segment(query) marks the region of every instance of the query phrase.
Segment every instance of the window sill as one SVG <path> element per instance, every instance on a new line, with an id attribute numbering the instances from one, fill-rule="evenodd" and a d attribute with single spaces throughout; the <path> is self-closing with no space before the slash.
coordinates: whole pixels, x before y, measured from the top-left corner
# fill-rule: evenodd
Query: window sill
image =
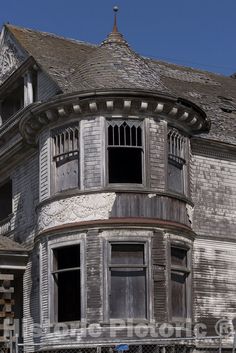
<path id="1" fill-rule="evenodd" d="M 100 325 L 104 327 L 109 327 L 117 324 L 120 323 L 125 324 L 123 325 L 124 327 L 131 326 L 141 324 L 153 324 L 153 322 L 147 319 L 136 319 L 128 318 L 124 319 L 120 318 L 116 318 L 118 319 L 111 319 L 107 321 L 105 321 L 99 322 Z"/>
<path id="2" fill-rule="evenodd" d="M 107 187 L 108 191 L 109 189 L 116 190 L 116 189 L 120 190 L 124 189 L 125 190 L 131 190 L 144 189 L 145 187 L 145 185 L 143 184 L 127 183 L 108 183 Z"/>

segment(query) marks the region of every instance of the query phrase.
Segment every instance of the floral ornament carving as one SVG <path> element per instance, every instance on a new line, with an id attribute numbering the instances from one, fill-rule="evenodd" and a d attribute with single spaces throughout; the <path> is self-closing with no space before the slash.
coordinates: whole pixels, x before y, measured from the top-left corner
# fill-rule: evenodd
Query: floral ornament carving
<path id="1" fill-rule="evenodd" d="M 115 201 L 116 195 L 115 193 L 103 193 L 101 194 L 85 195 L 81 195 L 54 201 L 42 207 L 39 212 L 38 219 L 38 230 L 41 231 L 49 228 L 68 223 L 95 220 L 108 219 L 111 210 Z"/>
<path id="2" fill-rule="evenodd" d="M 1 50 L 0 61 L 1 72 L 0 73 L 0 83 L 1 83 L 13 72 L 20 66 L 21 62 L 23 62 L 24 58 L 24 57 L 17 49 L 13 42 L 9 41 L 4 44 L 4 45 Z"/>

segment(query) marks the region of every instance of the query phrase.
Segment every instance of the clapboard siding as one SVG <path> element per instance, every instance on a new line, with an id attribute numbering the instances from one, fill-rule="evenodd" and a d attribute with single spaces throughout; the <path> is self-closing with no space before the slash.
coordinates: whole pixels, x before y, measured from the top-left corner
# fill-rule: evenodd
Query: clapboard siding
<path id="1" fill-rule="evenodd" d="M 194 243 L 193 265 L 194 279 L 194 303 L 195 321 L 206 323 L 208 330 L 208 334 L 216 334 L 214 326 L 219 319 L 225 318 L 231 320 L 235 317 L 236 307 L 236 244 L 229 242 L 223 240 L 219 241 L 207 239 L 196 239 Z"/>
<path id="2" fill-rule="evenodd" d="M 13 175 L 12 173 L 13 208 L 13 218 L 11 219 L 12 229 L 14 229 L 15 237 L 14 239 L 27 246 L 32 246 L 32 242 L 34 237 L 37 225 L 36 222 L 36 214 L 35 210 L 38 203 L 39 197 L 39 184 L 38 157 L 39 156 L 35 155 L 27 160 L 19 166 L 15 168 Z"/>
<path id="3" fill-rule="evenodd" d="M 87 232 L 86 249 L 86 263 L 87 277 L 86 281 L 87 285 L 87 319 L 88 323 L 101 322 L 103 314 L 102 307 L 102 277 L 103 273 L 102 260 L 103 259 L 101 238 L 100 238 L 97 230 L 92 230 Z"/>
<path id="4" fill-rule="evenodd" d="M 192 194 L 193 201 L 195 205 L 193 224 L 193 230 L 197 233 L 207 237 L 216 236 L 221 238 L 230 237 L 235 238 L 236 220 L 236 162 L 210 157 L 194 155 L 192 157 L 192 179 L 193 183 Z"/>
<path id="5" fill-rule="evenodd" d="M 165 148 L 166 138 L 166 123 L 163 121 L 159 121 L 159 122 L 155 120 L 150 118 L 148 126 L 149 126 L 149 130 L 147 134 L 148 138 L 147 144 L 148 142 L 149 158 L 149 163 L 147 173 L 150 179 L 150 188 L 158 190 L 165 190 L 166 180 L 165 173 L 166 167 L 165 162 L 166 164 L 166 152 Z"/>
<path id="6" fill-rule="evenodd" d="M 167 277 L 166 273 L 167 265 L 167 255 L 166 242 L 161 231 L 155 231 L 154 233 L 152 245 L 152 260 L 153 278 L 154 296 L 153 300 L 154 304 L 154 319 L 158 322 L 167 322 Z"/>
<path id="7" fill-rule="evenodd" d="M 50 157 L 51 159 L 50 152 L 50 133 L 47 129 L 41 134 L 39 142 L 39 161 L 40 165 L 39 172 L 40 186 L 40 201 L 44 200 L 50 196 Z"/>
<path id="8" fill-rule="evenodd" d="M 58 86 L 45 72 L 41 71 L 39 71 L 38 75 L 37 86 L 37 90 L 38 100 L 43 101 L 44 101 L 56 95 L 60 91 Z"/>
<path id="9" fill-rule="evenodd" d="M 83 170 L 84 176 L 83 174 L 82 179 L 83 177 L 82 184 L 86 190 L 87 189 L 101 187 L 102 179 L 102 149 L 101 126 L 101 118 L 96 118 L 91 119 L 87 120 L 84 120 L 81 126 L 81 134 L 83 142 Z"/>
<path id="10" fill-rule="evenodd" d="M 188 217 L 186 207 L 186 203 L 183 201 L 165 196 L 161 196 L 154 194 L 149 195 L 145 194 L 131 193 L 117 193 L 115 201 L 111 211 L 111 218 L 120 217 L 140 217 L 155 218 L 159 219 L 168 220 L 175 222 L 181 223 L 185 225 L 190 226 L 189 218 Z"/>

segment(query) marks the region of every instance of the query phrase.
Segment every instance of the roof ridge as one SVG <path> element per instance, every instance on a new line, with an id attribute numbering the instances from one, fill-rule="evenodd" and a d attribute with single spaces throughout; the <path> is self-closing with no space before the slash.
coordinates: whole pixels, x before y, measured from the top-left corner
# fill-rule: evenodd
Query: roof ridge
<path id="1" fill-rule="evenodd" d="M 75 39 L 62 36 L 49 32 L 42 31 L 25 27 L 13 25 L 11 24 L 5 24 L 5 27 L 11 30 L 11 28 L 18 30 L 21 30 L 22 32 L 26 32 L 26 31 L 35 33 L 50 37 L 67 41 L 77 44 L 82 44 L 87 45 L 92 47 L 96 47 L 99 45 L 91 43 L 88 42 Z"/>
<path id="2" fill-rule="evenodd" d="M 219 73 L 194 67 L 191 66 L 178 64 L 170 61 L 165 60 L 165 61 L 154 57 L 143 55 L 141 55 L 144 59 L 152 62 L 156 64 L 169 65 L 171 65 L 177 68 L 178 69 L 180 68 L 184 70 L 185 71 L 186 69 L 191 70 L 194 72 L 202 73 L 217 76 L 223 78 L 231 78 L 233 77 L 229 76 Z"/>

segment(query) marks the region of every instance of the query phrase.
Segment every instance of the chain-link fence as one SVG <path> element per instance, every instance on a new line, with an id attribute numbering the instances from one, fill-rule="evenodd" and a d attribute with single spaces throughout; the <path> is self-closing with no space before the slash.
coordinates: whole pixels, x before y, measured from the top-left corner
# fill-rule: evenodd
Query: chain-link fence
<path id="1" fill-rule="evenodd" d="M 49 344 L 45 347 L 44 344 L 29 344 L 18 343 L 17 339 L 4 344 L 0 344 L 0 353 L 29 353 L 33 352 L 54 353 L 235 353 L 234 342 L 228 343 L 220 337 L 206 337 L 199 339 L 194 337 L 190 338 L 172 339 L 159 339 L 150 343 L 134 342 L 126 344 L 126 349 L 123 350 L 118 348 L 116 344 L 112 344 L 86 345 L 71 343 L 73 344 Z"/>

